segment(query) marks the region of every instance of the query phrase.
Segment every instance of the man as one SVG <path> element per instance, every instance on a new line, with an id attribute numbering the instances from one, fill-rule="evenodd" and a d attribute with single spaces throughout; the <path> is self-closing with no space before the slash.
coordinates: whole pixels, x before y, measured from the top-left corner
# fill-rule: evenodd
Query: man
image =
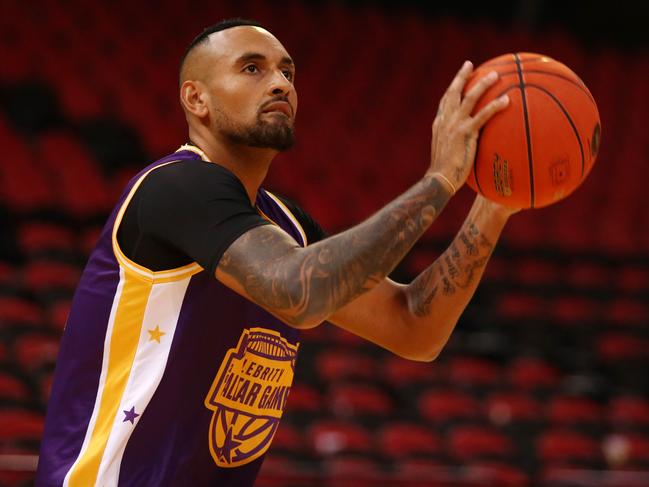
<path id="1" fill-rule="evenodd" d="M 185 53 L 180 72 L 180 99 L 188 122 L 190 143 L 146 168 L 130 182 L 107 223 L 79 284 L 65 330 L 49 405 L 36 485 L 97 486 L 252 486 L 278 425 L 291 387 L 298 346 L 298 329 L 313 327 L 326 320 L 411 360 L 431 361 L 438 355 L 475 289 L 494 246 L 512 211 L 477 197 L 463 227 L 447 251 L 409 285 L 396 284 L 386 277 L 435 219 L 455 191 L 464 183 L 473 162 L 479 128 L 508 102 L 506 97 L 493 101 L 472 117 L 471 113 L 477 100 L 496 79 L 495 73 L 485 77 L 463 97 L 461 92 L 473 68 L 466 62 L 442 99 L 433 127 L 430 167 L 419 182 L 363 223 L 329 238 L 303 210 L 260 187 L 275 155 L 291 146 L 297 104 L 294 63 L 277 38 L 253 21 L 231 20 L 212 26 L 196 38 Z"/>

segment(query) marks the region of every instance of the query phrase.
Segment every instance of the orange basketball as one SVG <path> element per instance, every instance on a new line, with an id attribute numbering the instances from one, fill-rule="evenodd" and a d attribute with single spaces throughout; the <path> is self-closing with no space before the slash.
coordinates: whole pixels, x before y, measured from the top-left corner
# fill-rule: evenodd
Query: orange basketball
<path id="1" fill-rule="evenodd" d="M 509 106 L 489 120 L 481 131 L 474 167 L 467 181 L 468 185 L 486 197 L 510 207 L 531 208 L 547 206 L 566 197 L 579 187 L 591 170 L 597 155 L 600 139 L 600 120 L 596 103 L 587 87 L 575 73 L 563 64 L 544 55 L 529 53 L 518 53 L 499 56 L 477 67 L 465 88 L 465 94 L 479 78 L 494 70 L 499 73 L 499 79 L 483 96 L 475 108 L 474 114 L 491 100 L 506 93 L 510 100 Z"/>

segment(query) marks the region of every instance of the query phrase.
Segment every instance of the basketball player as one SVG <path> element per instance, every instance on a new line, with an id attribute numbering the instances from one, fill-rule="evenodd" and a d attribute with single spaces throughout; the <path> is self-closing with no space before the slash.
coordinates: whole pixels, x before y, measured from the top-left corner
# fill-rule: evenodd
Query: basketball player
<path id="1" fill-rule="evenodd" d="M 64 332 L 48 411 L 37 477 L 37 486 L 252 486 L 280 420 L 291 388 L 299 341 L 299 330 L 315 326 L 327 320 L 410 360 L 431 361 L 439 354 L 475 289 L 500 233 L 513 211 L 477 197 L 461 230 L 447 251 L 409 285 L 397 284 L 386 278 L 466 180 L 474 158 L 478 131 L 485 121 L 508 104 L 507 97 L 495 100 L 471 117 L 475 103 L 495 80 L 495 75 L 484 78 L 462 98 L 462 89 L 473 68 L 465 62 L 442 99 L 433 126 L 430 165 L 421 180 L 367 220 L 342 233 L 328 237 L 303 209 L 261 187 L 274 156 L 292 146 L 297 99 L 294 81 L 296 66 L 280 42 L 256 22 L 229 20 L 205 30 L 188 47 L 180 70 L 180 99 L 188 122 L 190 143 L 144 169 L 129 184 L 110 217 L 82 275 Z"/>

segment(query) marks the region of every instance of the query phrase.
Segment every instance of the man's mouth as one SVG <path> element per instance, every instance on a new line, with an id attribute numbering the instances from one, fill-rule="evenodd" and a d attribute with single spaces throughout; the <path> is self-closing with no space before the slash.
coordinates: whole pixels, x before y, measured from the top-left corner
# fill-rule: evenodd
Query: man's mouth
<path id="1" fill-rule="evenodd" d="M 285 115 L 290 118 L 292 118 L 293 114 L 291 106 L 288 102 L 284 101 L 276 101 L 268 104 L 262 111 L 262 113 L 281 113 Z"/>

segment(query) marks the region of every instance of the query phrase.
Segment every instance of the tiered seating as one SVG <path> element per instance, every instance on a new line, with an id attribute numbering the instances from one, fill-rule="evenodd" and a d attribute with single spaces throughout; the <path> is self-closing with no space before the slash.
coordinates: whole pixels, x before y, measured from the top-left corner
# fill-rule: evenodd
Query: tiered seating
<path id="1" fill-rule="evenodd" d="M 155 15 L 141 3 L 118 0 L 108 5 L 72 0 L 68 2 L 5 2 L 0 20 L 0 141 L 0 223 L 4 227 L 0 241 L 0 454 L 36 455 L 59 341 L 82 266 L 96 242 L 105 217 L 126 182 L 138 169 L 184 142 L 186 130 L 177 99 L 177 61 L 184 47 L 208 21 L 241 14 L 260 19 L 276 33 L 297 61 L 300 108 L 296 148 L 277 158 L 267 185 L 301 203 L 330 232 L 359 222 L 417 180 L 428 167 L 430 127 L 437 101 L 461 62 L 468 57 L 477 63 L 504 52 L 527 50 L 546 53 L 571 66 L 586 82 L 598 102 L 603 123 L 603 140 L 599 160 L 581 189 L 565 201 L 551 207 L 515 216 L 507 228 L 478 291 L 441 356 L 433 363 L 410 362 L 384 352 L 353 335 L 328 325 L 304 332 L 295 387 L 259 482 L 260 487 L 398 485 L 413 487 L 464 485 L 594 485 L 603 478 L 609 486 L 649 485 L 649 479 L 631 471 L 649 472 L 649 304 L 649 213 L 644 202 L 649 171 L 649 146 L 644 142 L 649 103 L 649 58 L 646 53 L 632 57 L 613 50 L 587 50 L 557 29 L 540 36 L 488 23 L 426 18 L 407 11 L 389 13 L 369 4 L 354 7 L 338 2 L 305 3 L 293 0 L 277 8 L 262 0 L 204 2 L 200 17 L 170 1 L 157 2 Z M 430 265 L 449 243 L 471 203 L 472 191 L 463 188 L 396 272 L 409 279 Z M 0 461 L 0 484 L 28 486 L 32 472 L 5 472 Z M 134 29 L 131 19 L 145 17 L 148 21 Z"/>

